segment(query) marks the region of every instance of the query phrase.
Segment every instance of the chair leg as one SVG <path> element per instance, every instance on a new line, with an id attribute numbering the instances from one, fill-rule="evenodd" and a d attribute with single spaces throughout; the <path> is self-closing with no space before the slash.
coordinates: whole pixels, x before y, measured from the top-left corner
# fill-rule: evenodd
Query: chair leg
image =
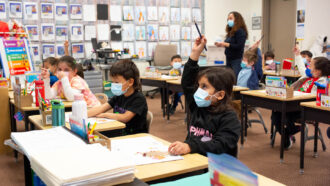
<path id="1" fill-rule="evenodd" d="M 260 120 L 260 123 L 263 125 L 265 133 L 267 134 L 268 133 L 268 129 L 266 127 L 263 119 L 261 114 L 259 110 L 254 107 L 253 106 L 253 110 L 255 110 Z"/>
<path id="2" fill-rule="evenodd" d="M 321 142 L 323 151 L 326 151 L 326 146 L 324 141 L 323 138 L 320 128 L 318 127 L 319 136 L 318 137 Z"/>

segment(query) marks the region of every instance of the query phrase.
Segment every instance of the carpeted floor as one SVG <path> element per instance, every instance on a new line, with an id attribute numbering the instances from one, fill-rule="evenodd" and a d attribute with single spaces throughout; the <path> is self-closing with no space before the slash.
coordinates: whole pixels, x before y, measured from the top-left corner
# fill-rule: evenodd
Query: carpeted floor
<path id="1" fill-rule="evenodd" d="M 299 171 L 300 133 L 295 136 L 297 140 L 290 150 L 284 152 L 284 163 L 280 164 L 279 152 L 280 150 L 280 136 L 277 135 L 274 149 L 270 145 L 270 135 L 265 133 L 261 125 L 256 123 L 252 127 L 248 129 L 248 136 L 243 148 L 240 148 L 239 156 L 239 160 L 245 164 L 252 170 L 258 173 L 287 185 L 298 186 L 307 185 L 305 186 L 320 185 L 329 185 L 330 181 L 330 141 L 326 136 L 326 129 L 329 125 L 320 124 L 321 130 L 324 137 L 327 148 L 328 148 L 326 152 L 322 151 L 320 141 L 319 144 L 318 157 L 313 159 L 313 141 L 308 141 L 306 144 L 305 157 L 305 174 L 300 176 Z M 170 121 L 163 119 L 160 107 L 160 96 L 158 95 L 153 99 L 147 98 L 148 102 L 149 110 L 153 112 L 154 118 L 151 128 L 151 134 L 167 140 L 171 142 L 178 140 L 183 141 L 186 135 L 186 125 L 184 121 L 185 116 L 184 112 L 179 105 L 174 116 L 171 117 Z M 20 154 L 18 161 L 15 160 L 12 154 L 0 155 L 0 185 L 24 185 L 23 159 Z M 270 111 L 268 110 L 260 109 L 268 129 L 270 130 Z M 309 134 L 312 135 L 314 130 L 314 126 L 310 126 Z M 250 118 L 257 117 L 254 113 L 248 115 Z"/>

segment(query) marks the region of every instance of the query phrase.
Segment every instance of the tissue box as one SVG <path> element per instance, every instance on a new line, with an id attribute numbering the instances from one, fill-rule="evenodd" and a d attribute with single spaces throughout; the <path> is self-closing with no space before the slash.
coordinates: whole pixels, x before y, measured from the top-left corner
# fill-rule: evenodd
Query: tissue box
<path id="1" fill-rule="evenodd" d="M 273 96 L 283 98 L 292 98 L 293 96 L 293 88 L 284 88 L 274 87 L 270 87 L 266 86 L 266 94 L 270 96 Z"/>
<path id="2" fill-rule="evenodd" d="M 325 107 L 329 107 L 330 109 L 330 96 L 326 95 L 322 94 L 324 95 L 321 95 L 321 106 Z"/>
<path id="3" fill-rule="evenodd" d="M 286 84 L 286 79 L 285 77 L 271 76 L 266 76 L 265 82 L 266 84 L 266 86 L 272 87 L 276 87 L 285 88 L 287 83 Z"/>

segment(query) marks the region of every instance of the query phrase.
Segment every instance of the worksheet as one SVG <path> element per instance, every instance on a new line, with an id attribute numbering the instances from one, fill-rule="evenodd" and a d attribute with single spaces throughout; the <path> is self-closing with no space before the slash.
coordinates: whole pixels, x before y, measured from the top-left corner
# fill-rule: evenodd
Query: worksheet
<path id="1" fill-rule="evenodd" d="M 169 154 L 168 151 L 168 146 L 163 144 L 162 142 L 158 141 L 152 137 L 148 136 L 144 137 L 138 137 L 134 138 L 124 139 L 111 140 L 111 151 L 114 152 L 119 152 L 124 153 L 130 156 L 134 161 L 135 165 L 140 165 L 156 163 L 164 162 L 169 161 L 181 160 L 184 158 L 181 156 L 174 156 Z"/>

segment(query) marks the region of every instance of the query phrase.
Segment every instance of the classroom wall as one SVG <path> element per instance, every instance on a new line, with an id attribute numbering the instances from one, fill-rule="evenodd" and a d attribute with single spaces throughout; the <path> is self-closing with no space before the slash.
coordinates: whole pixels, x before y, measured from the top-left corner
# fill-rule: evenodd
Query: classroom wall
<path id="1" fill-rule="evenodd" d="M 219 35 L 226 36 L 225 28 L 227 23 L 227 17 L 229 12 L 233 11 L 237 11 L 241 13 L 244 18 L 248 28 L 249 36 L 248 40 L 252 43 L 257 40 L 261 38 L 261 30 L 252 30 L 252 17 L 257 16 L 262 16 L 262 0 L 205 0 L 205 9 L 204 13 L 205 17 L 205 34 L 208 39 L 209 44 L 213 43 Z"/>
<path id="2" fill-rule="evenodd" d="M 305 37 L 303 42 L 302 43 L 302 48 L 305 49 L 309 49 L 312 45 L 316 37 L 320 34 L 324 34 L 328 36 L 328 43 L 330 43 L 330 26 L 329 22 L 330 14 L 329 7 L 330 9 L 330 1 L 328 0 L 316 0 L 314 1 L 306 1 L 305 30 Z"/>

